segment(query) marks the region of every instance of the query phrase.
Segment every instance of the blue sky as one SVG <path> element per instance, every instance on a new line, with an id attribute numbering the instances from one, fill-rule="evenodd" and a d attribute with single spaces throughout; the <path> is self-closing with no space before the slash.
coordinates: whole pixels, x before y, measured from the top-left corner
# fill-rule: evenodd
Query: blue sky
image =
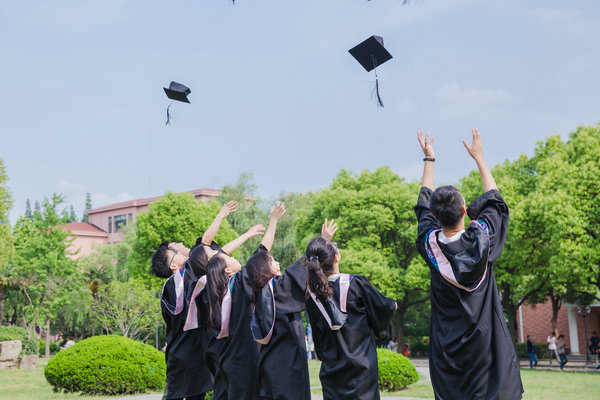
<path id="1" fill-rule="evenodd" d="M 409 180 L 420 178 L 422 155 L 416 141 L 416 129 L 426 129 L 436 137 L 436 183 L 454 183 L 474 167 L 460 141 L 469 138 L 471 127 L 479 127 L 484 139 L 484 151 L 490 165 L 533 152 L 535 143 L 555 133 L 565 137 L 578 126 L 600 123 L 600 2 L 440 0 L 414 1 L 406 7 L 396 0 L 237 0 L 235 6 L 226 0 L 167 1 L 87 0 L 35 1 L 3 0 L 0 10 L 0 115 L 2 119 L 0 157 L 5 163 L 15 204 L 10 216 L 12 222 L 25 211 L 25 199 L 37 200 L 58 191 L 81 213 L 86 191 L 91 193 L 95 207 L 119 201 L 205 187 L 216 188 L 235 182 L 241 173 L 252 172 L 259 195 L 268 199 L 282 192 L 302 192 L 326 187 L 342 167 L 357 172 L 386 165 Z M 394 58 L 378 69 L 385 108 L 377 108 L 371 97 L 373 78 L 346 51 L 373 34 L 381 35 Z M 173 103 L 174 121 L 171 126 L 164 126 L 167 101 L 162 89 L 173 79 L 191 87 L 190 104 Z"/>

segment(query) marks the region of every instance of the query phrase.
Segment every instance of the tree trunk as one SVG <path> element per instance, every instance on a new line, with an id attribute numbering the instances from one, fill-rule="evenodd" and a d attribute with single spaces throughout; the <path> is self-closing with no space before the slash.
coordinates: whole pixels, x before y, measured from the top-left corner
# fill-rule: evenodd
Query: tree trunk
<path id="1" fill-rule="evenodd" d="M 503 282 L 501 289 L 501 296 L 502 300 L 501 301 L 504 312 L 506 312 L 508 319 L 508 325 L 509 333 L 515 347 L 518 340 L 518 330 L 517 317 L 518 307 L 514 303 L 510 301 L 511 295 L 511 288 L 509 284 Z"/>
<path id="2" fill-rule="evenodd" d="M 47 358 L 47 360 L 50 356 L 50 318 L 47 318 L 46 323 L 46 329 L 45 348 L 45 358 Z"/>
<path id="3" fill-rule="evenodd" d="M 558 295 L 556 295 L 552 292 L 550 292 L 549 295 L 551 301 L 552 307 L 552 316 L 551 321 L 553 333 L 557 330 L 557 319 L 558 313 L 562 305 L 562 296 Z"/>
<path id="4" fill-rule="evenodd" d="M 1 324 L 4 318 L 3 317 L 3 308 L 5 296 L 5 289 L 3 286 L 0 290 L 0 324 Z"/>

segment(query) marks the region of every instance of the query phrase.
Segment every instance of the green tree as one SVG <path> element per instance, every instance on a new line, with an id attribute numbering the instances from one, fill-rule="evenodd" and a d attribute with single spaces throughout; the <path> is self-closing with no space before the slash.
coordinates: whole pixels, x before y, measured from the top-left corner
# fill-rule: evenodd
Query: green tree
<path id="1" fill-rule="evenodd" d="M 89 216 L 85 211 L 91 210 L 92 208 L 92 200 L 91 196 L 89 192 L 86 193 L 85 207 L 84 212 L 82 218 L 82 222 L 88 222 L 89 220 Z"/>
<path id="2" fill-rule="evenodd" d="M 8 219 L 8 215 L 13 203 L 11 192 L 7 184 L 8 179 L 3 160 L 0 158 L 0 322 L 3 318 L 3 310 L 5 294 L 4 289 L 11 284 L 10 274 L 7 270 L 10 258 L 14 251 L 13 242 L 10 226 Z"/>
<path id="3" fill-rule="evenodd" d="M 40 319 L 45 321 L 46 330 L 49 335 L 51 319 L 56 316 L 56 312 L 64 303 L 68 297 L 68 292 L 75 287 L 80 276 L 76 262 L 69 257 L 68 249 L 71 242 L 68 238 L 70 232 L 61 228 L 62 221 L 58 213 L 58 207 L 63 201 L 61 196 L 54 194 L 51 199 L 46 198 L 39 212 L 34 213 L 34 220 L 22 216 L 17 222 L 14 231 L 16 249 L 13 259 L 15 280 L 26 300 L 22 314 L 23 321 L 30 335 Z"/>
<path id="4" fill-rule="evenodd" d="M 132 245 L 132 250 L 127 262 L 130 277 L 149 277 L 149 269 L 152 255 L 160 243 L 164 241 L 181 242 L 190 248 L 196 243 L 196 239 L 203 234 L 219 211 L 222 205 L 216 202 L 207 203 L 197 201 L 190 193 L 182 193 L 176 194 L 169 192 L 161 199 L 149 205 L 149 211 L 139 213 L 136 221 L 137 233 Z M 224 220 L 215 240 L 222 245 L 232 240 L 238 236 L 228 223 Z M 158 288 L 163 281 L 157 278 L 153 280 Z"/>
<path id="5" fill-rule="evenodd" d="M 399 343 L 403 343 L 403 333 L 406 311 L 412 306 L 426 302 L 429 298 L 429 271 L 416 250 L 415 243 L 417 232 L 417 224 L 413 209 L 419 189 L 419 183 L 407 183 L 385 166 L 373 172 L 364 171 L 358 176 L 343 169 L 328 188 L 314 194 L 309 211 L 301 214 L 298 221 L 297 245 L 303 250 L 311 238 L 319 234 L 324 218 L 335 219 L 339 228 L 334 240 L 338 242 L 342 258 L 341 267 L 344 272 L 365 275 L 383 294 L 396 300 L 399 305 L 394 321 Z"/>
<path id="6" fill-rule="evenodd" d="M 26 206 L 25 217 L 32 219 L 33 217 L 33 215 L 31 207 L 31 203 L 29 198 L 27 198 L 26 201 Z"/>
<path id="7" fill-rule="evenodd" d="M 147 285 L 139 280 L 130 280 L 126 282 L 113 281 L 106 285 L 102 285 L 92 300 L 92 314 L 95 320 L 99 322 L 105 331 L 110 334 L 119 334 L 132 339 L 146 340 L 156 327 L 163 325 L 159 301 Z"/>

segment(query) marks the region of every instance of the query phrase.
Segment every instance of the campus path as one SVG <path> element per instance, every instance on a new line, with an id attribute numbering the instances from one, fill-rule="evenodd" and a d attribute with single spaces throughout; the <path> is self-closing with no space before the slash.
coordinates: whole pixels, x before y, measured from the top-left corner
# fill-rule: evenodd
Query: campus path
<path id="1" fill-rule="evenodd" d="M 428 381 L 430 380 L 429 374 L 428 361 L 427 359 L 411 359 L 414 365 L 418 372 L 422 375 L 422 379 Z M 145 395 L 140 395 L 124 397 L 114 398 L 109 398 L 109 400 L 161 400 L 162 396 L 161 394 L 147 394 Z M 394 397 L 381 395 L 382 400 L 434 400 L 432 399 L 421 398 L 405 397 Z M 313 394 L 311 397 L 312 400 L 322 400 L 322 396 Z"/>

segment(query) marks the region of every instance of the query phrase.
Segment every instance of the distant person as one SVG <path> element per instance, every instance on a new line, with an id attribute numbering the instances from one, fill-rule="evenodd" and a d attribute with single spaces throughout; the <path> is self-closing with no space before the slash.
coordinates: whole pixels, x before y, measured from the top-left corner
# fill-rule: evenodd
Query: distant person
<path id="1" fill-rule="evenodd" d="M 402 353 L 405 357 L 409 357 L 411 353 L 410 348 L 410 346 L 407 342 L 403 347 L 403 353 Z"/>
<path id="2" fill-rule="evenodd" d="M 559 362 L 559 358 L 556 345 L 557 338 L 554 332 L 550 332 L 552 333 L 547 337 L 548 348 L 549 354 L 549 364 L 552 365 L 552 357 L 554 356 L 558 364 Z"/>
<path id="3" fill-rule="evenodd" d="M 597 361 L 600 362 L 600 339 L 597 334 L 595 330 L 594 332 L 593 330 L 589 345 L 589 350 L 591 354 L 596 356 L 597 357 Z"/>
<path id="4" fill-rule="evenodd" d="M 480 173 L 484 193 L 467 208 L 462 194 L 454 186 L 442 186 L 434 190 L 434 139 L 420 131 L 417 136 L 425 158 L 422 185 L 415 210 L 418 221 L 417 249 L 430 268 L 431 319 L 430 370 L 431 379 L 436 399 L 518 400 L 522 398 L 523 388 L 520 377 L 519 364 L 505 320 L 492 265 L 500 257 L 506 237 L 509 215 L 508 207 L 497 188 L 496 184 L 483 156 L 481 138 L 477 129 L 472 129 L 472 146 L 462 141 L 468 153 L 475 161 Z M 456 164 L 458 156 L 447 155 L 446 169 Z M 471 221 L 465 230 L 465 218 L 467 214 Z"/>
<path id="5" fill-rule="evenodd" d="M 76 344 L 76 342 L 72 339 L 74 339 L 72 336 L 65 342 L 64 347 L 65 349 L 72 346 Z"/>
<path id="6" fill-rule="evenodd" d="M 537 367 L 538 362 L 538 358 L 535 346 L 535 337 L 528 335 L 527 336 L 527 351 L 530 364 L 530 369 Z"/>
<path id="7" fill-rule="evenodd" d="M 556 350 L 559 356 L 560 360 L 560 368 L 562 371 L 564 367 L 568 361 L 566 346 L 565 342 L 564 341 L 564 335 L 560 334 L 556 342 Z"/>

